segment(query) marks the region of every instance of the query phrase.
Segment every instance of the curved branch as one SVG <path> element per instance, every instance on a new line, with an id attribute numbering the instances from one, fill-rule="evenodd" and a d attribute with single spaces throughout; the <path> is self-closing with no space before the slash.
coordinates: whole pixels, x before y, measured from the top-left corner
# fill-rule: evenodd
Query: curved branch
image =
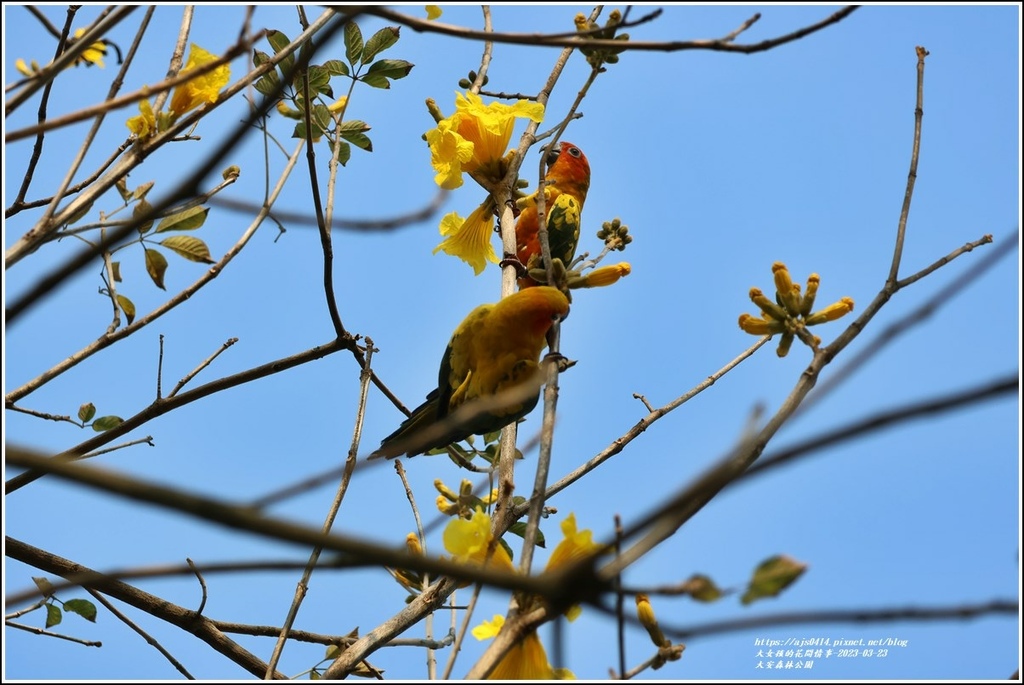
<path id="1" fill-rule="evenodd" d="M 433 199 L 422 208 L 406 213 L 380 219 L 343 219 L 333 218 L 332 229 L 338 229 L 367 232 L 396 230 L 427 221 L 439 212 L 450 191 L 440 189 Z M 314 227 L 318 226 L 316 217 L 306 213 L 283 210 L 274 210 L 270 215 L 282 223 L 295 224 Z M 261 205 L 243 200 L 218 197 L 210 199 L 209 204 L 232 211 L 247 212 L 258 210 Z"/>
<path id="2" fill-rule="evenodd" d="M 266 675 L 266 664 L 223 634 L 212 621 L 196 613 L 119 581 L 107 578 L 103 574 L 10 537 L 5 537 L 5 552 L 7 556 L 38 569 L 60 576 L 89 577 L 81 582 L 82 586 L 115 598 L 176 626 L 195 636 L 259 679 Z M 283 674 L 275 672 L 272 676 L 276 679 L 286 679 Z"/>
<path id="3" fill-rule="evenodd" d="M 927 621 L 975 618 L 992 614 L 1018 614 L 1020 604 L 1011 600 L 994 600 L 986 603 L 927 607 L 897 607 L 873 609 L 839 609 L 775 614 L 699 624 L 691 627 L 671 627 L 661 623 L 662 631 L 678 639 L 692 639 L 720 633 L 741 631 L 769 626 L 821 623 L 862 623 L 908 621 Z"/>
<path id="4" fill-rule="evenodd" d="M 703 39 L 683 41 L 626 41 L 610 39 L 593 39 L 581 38 L 574 34 L 490 33 L 432 21 L 423 20 L 383 7 L 363 7 L 365 13 L 399 23 L 419 32 L 435 33 L 471 40 L 490 40 L 495 42 L 547 47 L 600 48 L 630 51 L 649 51 L 672 52 L 687 50 L 706 50 L 747 54 L 765 51 L 807 36 L 839 22 L 854 12 L 860 6 L 850 5 L 821 21 L 781 36 L 750 44 L 737 44 L 732 42 L 735 32 L 718 39 Z"/>

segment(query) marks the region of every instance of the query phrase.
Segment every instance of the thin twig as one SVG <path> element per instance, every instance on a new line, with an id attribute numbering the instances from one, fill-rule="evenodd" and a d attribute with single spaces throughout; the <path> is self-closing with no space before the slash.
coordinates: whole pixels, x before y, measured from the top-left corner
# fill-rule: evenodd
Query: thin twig
<path id="1" fill-rule="evenodd" d="M 333 340 L 326 344 L 208 383 L 174 397 L 155 401 L 139 412 L 111 429 L 51 458 L 56 461 L 75 459 L 100 447 L 155 418 L 175 409 L 219 391 L 287 370 L 294 367 L 329 355 L 347 348 L 351 343 L 346 340 Z M 7 480 L 4 493 L 9 494 L 44 475 L 45 471 L 29 471 Z"/>
<path id="2" fill-rule="evenodd" d="M 387 218 L 367 220 L 333 218 L 331 225 L 332 229 L 365 232 L 391 231 L 414 226 L 428 221 L 435 217 L 445 203 L 450 191 L 440 189 L 432 199 L 422 208 L 406 213 Z M 306 213 L 283 210 L 274 210 L 272 216 L 283 223 L 319 227 L 316 217 Z M 211 198 L 210 204 L 227 210 L 245 212 L 258 210 L 260 205 L 242 200 L 231 198 Z"/>
<path id="3" fill-rule="evenodd" d="M 25 7 L 43 26 L 53 37 L 59 40 L 61 36 L 60 32 L 38 8 L 34 5 L 26 5 Z"/>
<path id="4" fill-rule="evenodd" d="M 712 39 L 677 41 L 623 41 L 611 39 L 581 38 L 574 34 L 504 33 L 487 33 L 435 21 L 429 21 L 403 14 L 382 6 L 373 6 L 366 9 L 366 13 L 405 25 L 418 32 L 434 33 L 472 40 L 490 40 L 494 42 L 549 47 L 584 47 L 598 49 L 604 49 L 670 52 L 688 50 L 706 50 L 746 54 L 751 54 L 768 50 L 799 39 L 828 27 L 841 21 L 854 12 L 859 6 L 847 6 L 823 20 L 781 36 L 750 44 L 738 44 L 722 39 Z"/>
<path id="5" fill-rule="evenodd" d="M 190 680 L 195 680 L 194 676 L 159 642 L 117 608 L 100 593 L 90 587 L 85 589 L 114 616 L 139 635 L 165 657 L 177 671 Z"/>
<path id="6" fill-rule="evenodd" d="M 79 577 L 88 576 L 89 581 L 79 581 L 85 587 L 94 589 L 178 627 L 195 636 L 248 672 L 262 678 L 266 670 L 263 662 L 223 634 L 213 622 L 189 610 L 121 582 L 107 578 L 102 574 L 79 564 L 39 549 L 8 536 L 5 540 L 5 551 L 10 558 L 62 577 L 74 576 Z M 274 673 L 274 679 L 284 679 L 284 674 Z"/>
<path id="7" fill-rule="evenodd" d="M 360 391 L 355 423 L 342 478 L 321 530 L 325 536 L 330 532 L 350 483 L 355 466 L 362 429 L 370 380 L 370 365 L 374 349 L 371 341 L 367 347 L 364 366 L 361 373 Z M 288 632 L 292 627 L 303 599 L 306 595 L 310 578 L 317 565 L 323 548 L 318 545 L 313 547 L 307 564 L 297 585 L 295 594 L 268 664 L 267 678 L 274 671 L 283 651 Z"/>
<path id="8" fill-rule="evenodd" d="M 759 339 L 756 343 L 692 389 L 659 409 L 652 411 L 623 435 L 616 439 L 605 449 L 549 487 L 545 494 L 545 499 L 549 499 L 594 469 L 608 459 L 622 451 L 624 447 L 634 440 L 652 424 L 666 414 L 682 405 L 704 390 L 708 388 L 743 361 L 751 356 L 755 351 L 772 339 L 767 336 Z M 528 504 L 524 503 L 516 507 L 513 514 L 518 517 L 526 512 Z"/>
<path id="9" fill-rule="evenodd" d="M 691 640 L 717 634 L 775 626 L 826 623 L 864 623 L 910 621 L 931 621 L 957 619 L 969 619 L 992 614 L 1018 615 L 1019 603 L 1011 598 L 982 603 L 927 607 L 893 607 L 873 609 L 840 609 L 782 613 L 705 623 L 687 627 L 672 627 L 661 624 L 663 632 L 680 640 Z"/>
<path id="10" fill-rule="evenodd" d="M 219 355 L 238 342 L 238 337 L 231 337 L 221 347 L 180 380 L 171 391 L 168 397 L 174 397 L 187 383 L 215 360 Z M 163 341 L 163 334 L 159 338 Z M 159 399 L 159 391 L 157 396 Z"/>
<path id="11" fill-rule="evenodd" d="M 619 664 L 619 673 L 624 674 L 626 669 L 625 638 L 625 627 L 624 594 L 622 590 L 622 580 L 621 575 L 617 575 L 612 583 L 615 589 L 615 610 L 617 629 L 617 645 Z M 622 522 L 620 514 L 615 514 L 614 519 L 615 537 L 614 552 L 617 556 L 622 550 Z"/>
<path id="12" fill-rule="evenodd" d="M 202 615 L 208 598 L 208 593 L 206 583 L 200 570 L 191 558 L 186 558 L 186 562 L 196 577 L 200 585 L 201 593 L 201 597 L 200 604 L 196 611 L 197 614 Z"/>
<path id="13" fill-rule="evenodd" d="M 7 406 L 39 388 L 96 353 L 141 329 L 188 300 L 199 290 L 222 273 L 224 269 L 250 241 L 270 211 L 270 207 L 282 190 L 297 161 L 301 147 L 297 146 L 296 150 L 282 171 L 269 203 L 265 205 L 235 243 L 221 258 L 190 285 L 148 314 L 137 319 L 130 324 L 112 333 L 103 335 L 93 342 L 80 350 L 68 356 L 60 362 L 38 376 L 6 394 L 4 402 Z"/>
<path id="14" fill-rule="evenodd" d="M 130 14 L 137 9 L 137 6 L 120 6 L 108 14 L 99 18 L 77 39 L 66 49 L 59 43 L 61 51 L 56 59 L 44 67 L 5 103 L 5 115 L 9 116 L 14 111 L 38 90 L 50 84 L 57 75 L 76 61 L 80 55 L 101 39 Z M 39 129 L 27 132 L 23 137 L 37 133 Z M 63 42 L 65 34 L 61 34 Z"/>
<path id="15" fill-rule="evenodd" d="M 146 437 L 130 440 L 117 445 L 97 450 L 86 454 L 81 457 L 83 459 L 90 459 L 101 455 L 132 446 L 140 444 L 146 444 L 152 447 L 155 446 L 152 436 L 144 436 Z"/>
<path id="16" fill-rule="evenodd" d="M 41 156 L 44 142 L 44 133 L 40 131 L 36 136 L 32 151 L 22 183 L 15 199 L 15 203 L 23 200 L 27 193 L 34 176 L 34 172 Z M 59 36 L 54 59 L 58 58 L 65 47 L 78 6 L 70 6 L 67 11 L 64 26 Z M 47 116 L 47 108 L 54 81 L 50 80 L 45 83 L 37 111 L 37 122 L 46 122 Z"/>
<path id="17" fill-rule="evenodd" d="M 952 393 L 919 401 L 883 411 L 868 417 L 802 441 L 798 444 L 761 458 L 734 482 L 759 475 L 772 468 L 850 439 L 864 437 L 874 432 L 897 424 L 901 425 L 912 419 L 926 418 L 949 411 L 958 410 L 973 404 L 1007 395 L 1016 395 L 1019 391 L 1019 375 L 1015 373 Z"/>
<path id="18" fill-rule="evenodd" d="M 103 642 L 86 640 L 54 632 L 37 627 L 24 625 L 10 620 L 5 620 L 5 626 L 40 635 L 61 639 L 91 647 L 101 647 Z"/>
<path id="19" fill-rule="evenodd" d="M 892 261 L 886 284 L 894 286 L 898 278 L 906 229 L 917 173 L 921 137 L 923 113 L 923 82 L 925 58 L 929 52 L 919 45 L 916 49 L 918 59 L 917 66 L 918 75 L 917 82 L 917 92 L 915 112 L 915 121 L 910 165 L 903 204 L 900 213 Z"/>
<path id="20" fill-rule="evenodd" d="M 407 500 L 409 501 L 417 532 L 417 538 L 421 551 L 424 555 L 429 554 L 426 543 L 426 536 L 414 494 L 401 461 L 397 459 L 394 463 L 394 468 L 401 481 Z M 434 649 L 428 647 L 426 656 L 427 660 L 428 680 L 436 680 L 436 655 Z M 433 614 L 431 613 L 425 618 L 425 630 L 428 641 L 432 639 L 433 633 Z M 419 590 L 424 591 L 429 587 L 431 580 L 429 574 L 423 574 Z"/>
<path id="21" fill-rule="evenodd" d="M 38 411 L 17 406 L 13 404 L 9 404 L 5 407 L 7 409 L 44 419 L 54 421 L 71 423 L 80 427 L 84 425 L 80 422 L 74 420 L 68 415 L 57 415 Z"/>
<path id="22" fill-rule="evenodd" d="M 904 333 L 926 320 L 939 309 L 965 290 L 976 279 L 993 267 L 1000 260 L 1018 247 L 1019 229 L 1005 239 L 997 243 L 994 248 L 951 282 L 938 290 L 910 313 L 891 324 L 822 381 L 808 397 L 797 414 L 799 414 L 815 404 L 864 365 L 871 358 L 875 356 Z M 897 282 L 896 287 L 900 289 L 916 281 L 919 274 L 931 272 L 968 250 L 964 246 L 910 277 Z"/>

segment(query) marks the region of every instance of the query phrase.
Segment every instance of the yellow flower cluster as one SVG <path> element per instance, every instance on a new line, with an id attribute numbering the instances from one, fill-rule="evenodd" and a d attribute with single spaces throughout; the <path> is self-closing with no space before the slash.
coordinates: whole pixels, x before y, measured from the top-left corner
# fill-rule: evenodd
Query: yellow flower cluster
<path id="1" fill-rule="evenodd" d="M 435 181 L 440 187 L 450 190 L 463 186 L 463 173 L 468 173 L 484 183 L 497 183 L 504 177 L 507 169 L 506 155 L 516 119 L 523 118 L 538 122 L 543 121 L 544 105 L 522 99 L 511 105 L 499 102 L 484 103 L 480 96 L 472 92 L 456 93 L 456 112 L 444 118 L 435 102 L 428 99 L 427 106 L 437 121 L 437 126 L 424 134 L 431 153 L 431 163 L 436 173 Z M 490 196 L 464 220 L 457 212 L 448 213 L 441 221 L 440 232 L 444 239 L 434 252 L 442 251 L 463 260 L 472 266 L 477 276 L 482 272 L 488 262 L 497 263 L 498 259 L 492 245 L 494 203 Z"/>
<path id="2" fill-rule="evenodd" d="M 476 508 L 481 505 L 489 506 L 498 500 L 498 490 L 494 489 L 486 496 L 482 498 L 473 495 L 473 483 L 467 479 L 463 479 L 460 484 L 459 492 L 457 493 L 448 488 L 440 479 L 436 479 L 433 484 L 440 494 L 437 498 L 436 503 L 439 510 L 444 514 L 450 516 L 461 516 L 467 518 L 471 517 Z"/>
<path id="3" fill-rule="evenodd" d="M 88 67 L 95 65 L 104 68 L 103 60 L 107 53 L 109 41 L 103 39 L 92 43 L 73 61 L 73 66 L 79 66 L 83 64 Z M 15 68 L 23 75 L 27 77 L 34 77 L 41 69 L 38 63 L 34 60 L 27 64 L 23 58 L 18 58 L 15 63 Z M 86 29 L 78 28 L 70 39 L 69 45 L 80 39 L 85 33 Z"/>
<path id="4" fill-rule="evenodd" d="M 445 529 L 444 542 L 446 549 L 454 555 L 455 560 L 467 563 L 481 563 L 489 549 L 494 549 L 491 559 L 503 567 L 512 568 L 511 558 L 502 546 L 494 543 L 490 517 L 479 508 L 468 521 L 460 518 L 452 520 Z M 493 679 L 574 679 L 575 675 L 564 669 L 553 669 L 547 659 L 543 646 L 535 632 L 529 632 L 503 658 L 488 678 Z M 569 515 L 561 524 L 563 538 L 552 552 L 545 567 L 545 572 L 549 572 L 607 549 L 593 541 L 592 531 L 578 529 L 574 513 Z M 493 621 L 484 623 L 473 630 L 473 635 L 480 640 L 495 637 L 504 623 L 503 617 L 496 615 Z M 581 613 L 577 605 L 565 613 L 571 622 Z"/>
<path id="5" fill-rule="evenodd" d="M 464 220 L 457 212 L 448 213 L 441 219 L 440 234 L 446 238 L 433 251 L 434 255 L 439 251 L 458 257 L 473 267 L 476 276 L 485 269 L 487 262 L 499 263 L 491 241 L 494 224 L 493 213 L 495 204 L 489 195 L 486 200 Z"/>
<path id="6" fill-rule="evenodd" d="M 750 288 L 750 299 L 764 312 L 761 318 L 746 314 L 740 315 L 738 323 L 741 329 L 753 335 L 782 335 L 777 352 L 779 357 L 786 356 L 794 338 L 805 327 L 833 321 L 851 312 L 854 307 L 854 300 L 846 297 L 816 312 L 812 313 L 820 278 L 815 272 L 808 277 L 806 292 L 802 295 L 800 285 L 793 282 L 786 266 L 781 262 L 775 262 L 772 267 L 776 289 L 776 302 L 771 301 L 759 288 Z M 820 337 L 810 336 L 815 348 L 820 343 Z"/>
<path id="7" fill-rule="evenodd" d="M 436 172 L 435 181 L 441 188 L 454 189 L 463 185 L 462 173 L 479 174 L 494 182 L 500 181 L 504 174 L 502 162 L 508 148 L 516 118 L 526 118 L 539 123 L 544 117 L 544 106 L 539 103 L 521 100 L 511 105 L 494 102 L 485 105 L 479 95 L 469 92 L 464 95 L 456 92 L 456 113 L 437 122 L 437 126 L 424 134 L 431 152 L 431 162 Z M 428 108 L 435 109 L 436 105 L 428 100 Z"/>
<path id="8" fill-rule="evenodd" d="M 220 92 L 230 79 L 230 65 L 223 64 L 178 86 L 173 93 L 168 111 L 155 113 L 149 101 L 143 100 L 139 102 L 140 115 L 132 117 L 126 122 L 127 127 L 141 140 L 166 130 L 182 115 L 204 104 L 216 102 Z M 184 71 L 188 71 L 215 61 L 219 57 L 192 43 Z"/>

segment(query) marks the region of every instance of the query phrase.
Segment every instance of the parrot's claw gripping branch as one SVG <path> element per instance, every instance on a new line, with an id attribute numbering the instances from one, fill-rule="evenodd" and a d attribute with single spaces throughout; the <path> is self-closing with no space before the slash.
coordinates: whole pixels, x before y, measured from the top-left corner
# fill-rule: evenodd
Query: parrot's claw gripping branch
<path id="1" fill-rule="evenodd" d="M 515 254 L 505 253 L 502 260 L 499 262 L 499 266 L 503 269 L 507 266 L 511 266 L 515 269 L 517 278 L 522 278 L 528 276 L 528 271 L 526 267 L 518 258 Z"/>
<path id="2" fill-rule="evenodd" d="M 550 352 L 544 356 L 543 361 L 544 364 L 550 363 L 555 364 L 559 374 L 571 368 L 577 364 L 577 360 L 572 360 L 557 352 Z"/>

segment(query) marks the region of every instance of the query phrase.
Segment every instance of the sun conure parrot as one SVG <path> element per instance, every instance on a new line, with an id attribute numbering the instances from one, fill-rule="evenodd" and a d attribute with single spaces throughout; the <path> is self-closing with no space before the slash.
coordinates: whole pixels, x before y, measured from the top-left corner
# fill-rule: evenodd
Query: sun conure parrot
<path id="1" fill-rule="evenodd" d="M 579 148 L 568 142 L 561 142 L 558 150 L 550 152 L 546 160 L 549 166 L 545 176 L 545 209 L 551 257 L 560 259 L 567 268 L 574 257 L 580 233 L 582 210 L 590 183 L 590 168 L 587 158 Z M 526 269 L 543 268 L 539 231 L 536 197 L 535 193 L 520 202 L 521 211 L 516 226 L 517 258 Z M 522 276 L 518 281 L 520 289 L 538 285 L 530 276 Z"/>
<path id="2" fill-rule="evenodd" d="M 438 376 L 438 387 L 428 394 L 425 402 L 414 410 L 395 432 L 385 438 L 370 458 L 412 456 L 462 440 L 472 435 L 497 431 L 527 415 L 536 406 L 539 396 L 540 354 L 547 344 L 547 336 L 554 322 L 568 316 L 569 304 L 565 295 L 554 287 L 542 286 L 519 291 L 495 303 L 477 306 L 456 328 L 443 355 Z"/>

